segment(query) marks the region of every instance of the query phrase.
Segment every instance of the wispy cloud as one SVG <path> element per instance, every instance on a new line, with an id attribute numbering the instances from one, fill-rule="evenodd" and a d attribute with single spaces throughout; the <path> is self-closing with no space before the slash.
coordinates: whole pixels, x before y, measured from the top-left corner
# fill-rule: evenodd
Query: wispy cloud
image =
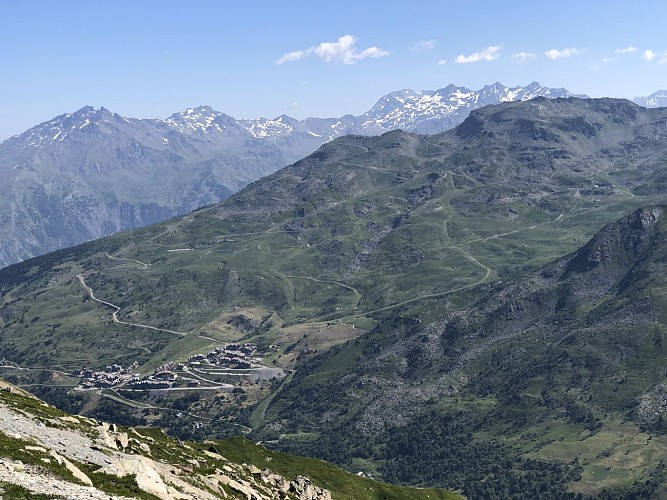
<path id="1" fill-rule="evenodd" d="M 416 43 L 411 49 L 411 51 L 430 50 L 434 49 L 435 48 L 437 44 L 436 40 L 432 39 L 428 39 L 426 40 L 421 40 Z"/>
<path id="2" fill-rule="evenodd" d="M 656 53 L 652 50 L 648 49 L 643 52 L 642 56 L 641 56 L 643 60 L 649 62 L 656 58 Z"/>
<path id="3" fill-rule="evenodd" d="M 306 56 L 306 52 L 301 50 L 297 50 L 299 51 L 295 51 L 287 53 L 282 56 L 277 60 L 276 59 L 276 64 L 282 64 L 289 61 L 296 61 L 302 59 Z"/>
<path id="4" fill-rule="evenodd" d="M 501 46 L 490 46 L 480 52 L 477 52 L 466 56 L 462 54 L 458 55 L 455 59 L 455 62 L 463 64 L 466 63 L 473 63 L 483 61 L 491 61 L 499 58 L 500 54 Z"/>
<path id="5" fill-rule="evenodd" d="M 607 57 L 603 57 L 598 61 L 590 64 L 590 68 L 595 71 L 599 70 L 604 66 L 612 62 L 614 60 L 611 58 Z"/>
<path id="6" fill-rule="evenodd" d="M 538 56 L 536 54 L 529 52 L 520 52 L 512 55 L 512 59 L 519 63 L 524 63 L 534 59 Z"/>
<path id="7" fill-rule="evenodd" d="M 545 52 L 545 55 L 552 60 L 577 56 L 581 55 L 583 51 L 579 49 L 575 48 L 566 48 L 561 50 L 557 49 L 551 49 Z"/>
<path id="8" fill-rule="evenodd" d="M 620 54 L 628 54 L 638 52 L 639 50 L 637 47 L 630 45 L 624 48 L 619 48 L 615 50 L 615 53 Z"/>
<path id="9" fill-rule="evenodd" d="M 344 64 L 353 64 L 367 58 L 377 58 L 389 55 L 389 52 L 373 46 L 358 52 L 356 45 L 358 38 L 352 35 L 344 35 L 335 42 L 323 42 L 316 46 L 310 47 L 306 49 L 289 52 L 285 54 L 275 61 L 276 64 L 283 64 L 290 61 L 297 61 L 310 56 L 317 56 L 327 62 L 340 62 Z"/>
<path id="10" fill-rule="evenodd" d="M 662 65 L 667 64 L 667 51 L 662 54 L 660 59 L 658 62 L 658 64 Z"/>
<path id="11" fill-rule="evenodd" d="M 438 62 L 438 65 L 444 65 L 448 62 L 444 59 L 440 59 Z"/>

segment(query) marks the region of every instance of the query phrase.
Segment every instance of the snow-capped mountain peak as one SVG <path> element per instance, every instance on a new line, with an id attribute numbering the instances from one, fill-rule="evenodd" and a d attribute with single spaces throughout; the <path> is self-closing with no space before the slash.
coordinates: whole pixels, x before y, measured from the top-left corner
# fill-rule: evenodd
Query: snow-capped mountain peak
<path id="1" fill-rule="evenodd" d="M 15 233 L 14 243 L 0 246 L 0 266 L 46 251 L 175 215 L 217 201 L 246 184 L 310 154 L 324 143 L 346 134 L 371 135 L 398 129 L 419 133 L 438 133 L 452 128 L 463 122 L 473 110 L 489 104 L 530 99 L 540 96 L 552 98 L 573 96 L 568 90 L 543 87 L 538 83 L 508 88 L 497 82 L 476 91 L 451 84 L 437 90 L 400 90 L 383 96 L 368 112 L 356 116 L 349 114 L 340 117 L 295 119 L 284 114 L 271 119 L 237 120 L 208 106 L 187 108 L 164 119 L 143 119 L 127 118 L 103 108 L 86 107 L 60 115 L 0 143 L 0 173 L 6 193 L 17 192 L 11 209 L 6 210 Z M 667 92 L 662 91 L 645 98 L 641 105 L 658 106 L 667 104 Z M 35 211 L 26 209 L 25 199 L 38 200 L 43 214 L 34 219 Z M 67 228 L 55 238 L 43 228 L 55 226 Z M 43 224 L 47 219 L 58 223 Z"/>
<path id="2" fill-rule="evenodd" d="M 510 101 L 531 99 L 539 96 L 552 97 L 569 97 L 574 95 L 564 89 L 551 89 L 533 81 L 529 86 L 509 88 L 498 82 L 476 91 L 450 84 L 446 87 L 435 91 L 415 91 L 407 89 L 392 93 L 382 98 L 366 113 L 360 116 L 359 133 L 381 133 L 395 128 L 425 133 L 438 133 L 453 127 L 462 122 L 471 110 L 487 105 Z"/>
<path id="3" fill-rule="evenodd" d="M 202 133 L 207 133 L 214 130 L 221 132 L 228 124 L 229 119 L 234 120 L 223 113 L 219 112 L 208 106 L 201 106 L 194 108 L 187 108 L 177 113 L 172 114 L 171 116 L 163 121 L 168 126 L 184 134 Z"/>
<path id="4" fill-rule="evenodd" d="M 4 142 L 14 141 L 21 144 L 23 150 L 31 147 L 40 148 L 48 146 L 57 142 L 64 142 L 68 137 L 82 133 L 87 133 L 99 129 L 108 133 L 113 132 L 108 125 L 111 121 L 122 118 L 103 107 L 98 110 L 91 106 L 85 106 L 75 112 L 62 114 L 46 122 L 40 124 L 17 136 L 11 138 Z"/>
<path id="5" fill-rule="evenodd" d="M 542 86 L 536 81 L 525 86 L 507 87 L 498 82 L 475 91 L 452 84 L 437 90 L 420 90 L 404 89 L 389 93 L 378 100 L 370 110 L 359 116 L 346 115 L 340 118 L 308 118 L 304 120 L 297 120 L 284 114 L 272 119 L 265 118 L 237 120 L 208 106 L 187 108 L 164 119 L 142 120 L 125 118 L 104 108 L 96 109 L 91 106 L 86 106 L 74 112 L 61 115 L 48 122 L 43 123 L 7 141 L 19 140 L 21 148 L 40 147 L 67 140 L 72 134 L 89 133 L 111 134 L 114 130 L 132 128 L 137 133 L 145 126 L 157 127 L 157 131 L 150 132 L 162 146 L 169 143 L 168 134 L 176 132 L 185 136 L 206 137 L 210 139 L 215 136 L 275 141 L 298 137 L 308 141 L 327 141 L 339 136 L 350 133 L 363 135 L 380 134 L 393 129 L 400 129 L 422 133 L 438 133 L 454 127 L 463 121 L 472 110 L 489 104 L 530 99 L 540 96 L 551 98 L 574 96 L 565 89 L 555 89 Z M 667 92 L 657 92 L 643 105 L 656 106 L 667 100 Z"/>
<path id="6" fill-rule="evenodd" d="M 295 132 L 295 127 L 298 127 L 299 121 L 284 114 L 272 119 L 260 118 L 252 120 L 242 120 L 238 123 L 244 128 L 255 138 L 262 139 L 276 139 L 288 136 Z"/>
<path id="7" fill-rule="evenodd" d="M 641 106 L 651 108 L 663 107 L 667 107 L 667 90 L 660 90 L 650 95 L 643 97 L 635 97 L 632 101 Z"/>
<path id="8" fill-rule="evenodd" d="M 506 93 L 507 87 L 506 87 L 499 82 L 495 82 L 495 83 L 491 85 L 487 85 L 481 89 L 482 94 L 483 93 L 490 94 L 502 94 Z"/>

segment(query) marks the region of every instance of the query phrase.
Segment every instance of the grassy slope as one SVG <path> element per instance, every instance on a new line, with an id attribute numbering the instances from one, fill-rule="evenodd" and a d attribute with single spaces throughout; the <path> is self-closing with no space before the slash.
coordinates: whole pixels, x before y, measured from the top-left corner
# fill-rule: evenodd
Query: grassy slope
<path id="1" fill-rule="evenodd" d="M 635 116 L 629 128 L 627 106 L 613 107 L 608 101 L 543 103 L 520 103 L 480 111 L 465 126 L 452 133 L 430 138 L 395 132 L 376 138 L 343 137 L 304 160 L 249 187 L 227 202 L 164 223 L 53 254 L 0 271 L 0 355 L 33 371 L 10 371 L 27 382 L 72 384 L 75 380 L 43 369 L 70 371 L 84 365 L 99 367 L 114 362 L 128 363 L 136 359 L 144 372 L 167 360 L 179 360 L 221 342 L 244 339 L 279 348 L 271 357 L 279 365 L 291 368 L 319 352 L 357 337 L 398 313 L 429 323 L 471 303 L 470 287 L 511 278 L 577 248 L 605 223 L 636 207 L 662 198 L 658 180 L 666 165 L 660 154 L 665 145 L 654 140 L 653 111 Z M 112 323 L 111 309 L 91 301 L 75 276 L 82 274 L 97 296 L 120 306 L 122 320 L 184 332 L 184 336 Z M 364 337 L 357 345 L 349 344 L 328 368 L 312 376 L 319 381 L 350 369 L 363 349 L 376 347 Z M 238 312 L 258 318 L 263 325 L 254 335 L 244 336 L 226 322 Z M 581 114 L 583 123 L 562 121 L 568 113 Z M 613 187 L 593 187 L 608 180 Z M 599 144 L 611 144 L 604 153 Z"/>
<path id="2" fill-rule="evenodd" d="M 519 475 L 526 473 L 521 459 L 545 460 L 580 470 L 566 479 L 572 492 L 597 495 L 606 488 L 627 488 L 650 480 L 661 473 L 660 461 L 667 446 L 662 405 L 666 380 L 664 270 L 667 227 L 664 208 L 654 230 L 640 230 L 634 214 L 604 231 L 580 252 L 512 283 L 478 291 L 478 300 L 470 310 L 428 327 L 398 316 L 355 342 L 329 352 L 302 366 L 291 384 L 277 396 L 267 412 L 267 439 L 282 435 L 277 445 L 330 458 L 337 455 L 348 467 L 360 458 L 372 458 L 392 479 L 418 484 L 423 481 L 461 488 L 447 473 L 455 464 L 477 461 L 482 473 L 491 473 L 493 464 L 486 469 L 473 444 L 488 443 L 499 462 L 514 463 Z M 467 495 L 476 489 L 480 471 L 471 469 L 462 484 Z M 438 456 L 438 450 L 454 445 L 462 456 Z M 585 271 L 565 272 L 574 264 L 592 265 Z"/>
<path id="3" fill-rule="evenodd" d="M 575 197 L 574 190 L 546 196 L 542 209 L 529 200 L 539 192 L 527 185 L 480 187 L 452 181 L 453 174 L 428 161 L 416 162 L 407 153 L 392 155 L 360 152 L 353 156 L 356 163 L 386 170 L 361 169 L 336 160 L 331 162 L 336 172 L 357 174 L 348 182 L 334 184 L 335 190 L 304 193 L 295 208 L 262 215 L 225 214 L 230 209 L 209 208 L 178 220 L 110 238 L 54 259 L 55 267 L 29 269 L 30 262 L 4 271 L 34 277 L 35 281 L 15 287 L 3 280 L 4 305 L 0 309 L 3 332 L 3 355 L 26 366 L 58 366 L 66 370 L 86 364 L 95 366 L 138 359 L 152 367 L 163 359 L 160 351 L 177 340 L 175 335 L 119 325 L 110 321 L 111 309 L 90 301 L 75 276 L 81 272 L 99 297 L 122 307 L 121 319 L 183 332 L 210 333 L 220 340 L 235 340 L 236 331 L 225 324 L 234 307 L 260 308 L 273 315 L 273 327 L 261 334 L 284 348 L 293 343 L 290 326 L 306 324 L 320 329 L 336 319 L 369 328 L 374 312 L 401 303 L 448 292 L 537 265 L 573 249 L 598 226 L 647 199 L 621 194 L 603 197 L 599 203 Z M 287 180 L 265 181 L 278 192 L 293 190 L 297 177 L 295 173 Z M 178 344 L 183 356 L 202 348 L 201 341 Z M 133 259 L 150 264 L 148 268 L 133 262 L 108 259 L 106 252 L 117 258 Z M 397 184 L 396 178 L 405 157 L 410 164 Z M 308 167 L 309 175 L 321 176 L 326 172 Z M 517 218 L 509 220 L 508 210 L 516 212 Z M 499 201 L 484 203 L 491 195 Z M 430 182 L 435 171 L 441 177 Z M 581 178 L 581 188 L 590 182 Z"/>
<path id="4" fill-rule="evenodd" d="M 329 463 L 314 459 L 308 459 L 269 450 L 242 438 L 230 438 L 217 444 L 216 449 L 224 456 L 235 462 L 245 462 L 261 468 L 269 468 L 287 478 L 293 478 L 297 475 L 304 475 L 310 478 L 314 483 L 331 491 L 334 499 L 347 500 L 400 500 L 408 498 L 416 500 L 437 499 L 452 499 L 461 498 L 456 494 L 433 488 L 416 489 L 385 484 L 349 473 Z"/>

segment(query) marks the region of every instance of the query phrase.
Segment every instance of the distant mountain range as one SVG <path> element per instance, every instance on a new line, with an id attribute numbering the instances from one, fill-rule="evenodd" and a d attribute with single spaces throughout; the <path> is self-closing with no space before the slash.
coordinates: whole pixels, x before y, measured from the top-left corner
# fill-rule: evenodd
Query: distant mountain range
<path id="1" fill-rule="evenodd" d="M 186 109 L 165 119 L 137 119 L 123 117 L 104 108 L 85 107 L 73 113 L 64 114 L 0 143 L 0 174 L 4 181 L 0 189 L 0 232 L 3 242 L 0 252 L 0 267 L 60 248 L 163 220 L 224 199 L 247 184 L 311 153 L 323 143 L 346 134 L 376 135 L 395 129 L 424 133 L 437 133 L 454 127 L 463 121 L 473 109 L 508 101 L 522 101 L 541 96 L 552 98 L 574 96 L 568 90 L 544 87 L 534 82 L 524 87 L 507 87 L 497 82 L 476 91 L 451 85 L 436 91 L 401 90 L 384 96 L 368 111 L 360 116 L 346 115 L 339 118 L 310 118 L 299 120 L 283 115 L 274 119 L 237 120 L 208 106 Z M 646 98 L 646 106 L 663 101 L 665 93 Z"/>
<path id="2" fill-rule="evenodd" d="M 635 97 L 632 101 L 641 106 L 649 108 L 667 107 L 667 90 L 660 90 L 648 96 L 644 97 Z"/>

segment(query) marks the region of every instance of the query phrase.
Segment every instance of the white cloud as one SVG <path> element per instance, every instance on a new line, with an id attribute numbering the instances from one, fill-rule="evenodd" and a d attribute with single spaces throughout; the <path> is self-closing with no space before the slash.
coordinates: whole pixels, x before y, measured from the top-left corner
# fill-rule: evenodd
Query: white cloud
<path id="1" fill-rule="evenodd" d="M 520 52 L 512 55 L 512 59 L 519 63 L 523 63 L 528 61 L 533 60 L 537 57 L 536 54 L 529 52 Z"/>
<path id="2" fill-rule="evenodd" d="M 427 50 L 431 50 L 435 48 L 437 43 L 436 40 L 432 39 L 427 39 L 429 40 L 421 40 L 416 43 L 411 49 L 412 51 Z"/>
<path id="3" fill-rule="evenodd" d="M 562 50 L 555 49 L 551 49 L 545 52 L 545 55 L 549 58 L 553 60 L 561 58 L 566 58 L 574 56 L 578 56 L 582 54 L 582 50 L 575 48 L 566 48 Z"/>
<path id="4" fill-rule="evenodd" d="M 291 110 L 296 109 L 299 107 L 299 103 L 295 101 L 293 101 L 284 106 L 285 109 Z"/>
<path id="5" fill-rule="evenodd" d="M 356 47 L 357 37 L 350 35 L 341 36 L 336 42 L 323 42 L 316 46 L 311 47 L 304 50 L 299 50 L 287 53 L 276 60 L 276 64 L 282 64 L 289 61 L 296 61 L 312 55 L 315 55 L 327 62 L 341 62 L 344 64 L 353 64 L 367 58 L 377 58 L 389 55 L 389 52 L 383 50 L 377 47 L 373 46 L 359 52 Z"/>
<path id="6" fill-rule="evenodd" d="M 658 62 L 658 64 L 662 65 L 667 64 L 667 52 L 664 52 L 661 57 L 661 58 Z"/>
<path id="7" fill-rule="evenodd" d="M 649 49 L 648 49 L 644 51 L 641 57 L 642 57 L 642 59 L 648 62 L 652 61 L 656 56 L 656 53 L 653 51 Z"/>
<path id="8" fill-rule="evenodd" d="M 590 68 L 595 71 L 599 70 L 604 66 L 612 62 L 614 60 L 611 58 L 607 57 L 603 57 L 598 61 L 590 64 Z"/>
<path id="9" fill-rule="evenodd" d="M 444 59 L 440 59 L 438 62 L 438 65 L 444 65 L 448 62 Z"/>
<path id="10" fill-rule="evenodd" d="M 300 51 L 295 51 L 287 53 L 280 57 L 276 62 L 276 64 L 282 64 L 289 61 L 296 61 L 302 59 L 307 55 L 304 51 L 298 50 Z"/>
<path id="11" fill-rule="evenodd" d="M 481 61 L 491 61 L 499 58 L 500 54 L 501 46 L 490 46 L 480 52 L 477 52 L 470 55 L 466 56 L 462 54 L 458 55 L 455 59 L 455 63 L 473 63 Z"/>
<path id="12" fill-rule="evenodd" d="M 619 48 L 615 50 L 615 53 L 620 54 L 628 54 L 638 52 L 639 50 L 637 47 L 630 45 L 624 48 Z"/>

